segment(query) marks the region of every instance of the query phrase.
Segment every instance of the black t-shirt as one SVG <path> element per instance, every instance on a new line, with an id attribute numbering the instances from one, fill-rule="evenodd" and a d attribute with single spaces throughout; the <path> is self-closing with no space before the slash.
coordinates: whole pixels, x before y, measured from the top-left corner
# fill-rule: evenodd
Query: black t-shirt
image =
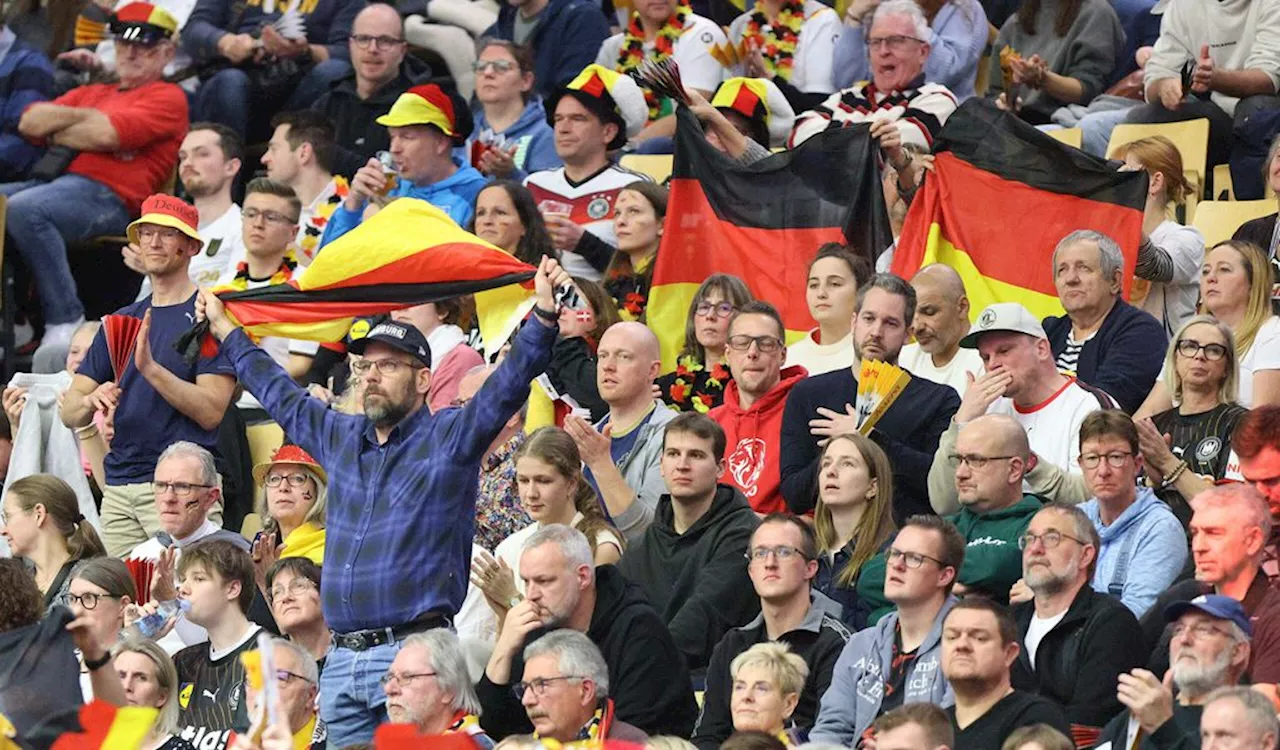
<path id="1" fill-rule="evenodd" d="M 917 656 L 918 649 L 905 653 L 902 648 L 900 626 L 895 626 L 895 635 L 889 672 L 886 679 L 880 712 L 884 713 L 899 707 L 902 703 L 907 676 Z"/>
<path id="2" fill-rule="evenodd" d="M 1041 723 L 1048 724 L 1068 737 L 1072 736 L 1069 725 L 1061 708 L 1051 701 L 1036 694 L 1022 691 L 1013 691 L 998 702 L 985 714 L 963 729 L 957 725 L 954 706 L 946 709 L 955 733 L 955 747 L 964 750 L 998 750 L 1009 735 L 1018 728 Z"/>
<path id="3" fill-rule="evenodd" d="M 1238 421 L 1248 410 L 1235 403 L 1220 404 L 1207 412 L 1190 415 L 1180 415 L 1176 407 L 1156 415 L 1151 419 L 1162 434 L 1169 434 L 1172 439 L 1171 448 L 1174 455 L 1187 462 L 1189 471 L 1219 480 L 1224 478 L 1231 453 L 1230 442 Z M 1185 526 L 1189 523 L 1191 512 L 1187 501 L 1174 487 L 1156 491 L 1157 496 L 1168 504 Z"/>
<path id="4" fill-rule="evenodd" d="M 241 644 L 216 660 L 210 659 L 210 644 L 206 642 L 181 649 L 174 657 L 179 680 L 180 736 L 199 750 L 224 750 L 231 730 L 247 728 L 248 718 L 244 687 L 245 671 L 239 655 L 245 652 L 256 650 L 258 628 L 254 627 Z"/>

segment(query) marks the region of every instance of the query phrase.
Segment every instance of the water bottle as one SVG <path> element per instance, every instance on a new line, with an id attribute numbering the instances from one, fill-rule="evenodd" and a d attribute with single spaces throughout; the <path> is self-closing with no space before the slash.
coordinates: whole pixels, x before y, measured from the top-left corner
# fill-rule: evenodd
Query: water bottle
<path id="1" fill-rule="evenodd" d="M 190 611 L 191 607 L 189 601 L 178 599 L 160 602 L 156 612 L 144 616 L 125 629 L 123 636 L 138 638 L 153 639 L 165 628 L 168 623 L 179 615 Z"/>

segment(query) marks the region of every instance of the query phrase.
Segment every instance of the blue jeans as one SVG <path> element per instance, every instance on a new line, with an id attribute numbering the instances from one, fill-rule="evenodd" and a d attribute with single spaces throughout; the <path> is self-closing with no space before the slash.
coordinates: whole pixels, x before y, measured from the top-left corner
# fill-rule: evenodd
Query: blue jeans
<path id="1" fill-rule="evenodd" d="M 81 175 L 65 174 L 47 183 L 34 181 L 0 184 L 0 194 L 8 196 L 7 235 L 18 251 L 35 282 L 46 324 L 72 323 L 84 317 L 84 312 L 67 257 L 67 244 L 105 234 L 123 234 L 131 218 L 122 199 L 106 185 Z"/>
<path id="2" fill-rule="evenodd" d="M 1088 113 L 1080 121 L 1079 126 L 1082 132 L 1082 150 L 1098 157 L 1105 157 L 1111 135 L 1116 126 L 1124 122 L 1131 109 L 1117 109 L 1105 111 Z"/>
<path id="3" fill-rule="evenodd" d="M 313 66 L 299 81 L 285 103 L 256 101 L 254 86 L 248 74 L 239 68 L 228 68 L 220 71 L 201 84 L 196 94 L 192 121 L 208 121 L 221 123 L 243 134 L 249 129 L 251 107 L 265 105 L 271 112 L 309 109 L 314 101 L 329 89 L 331 83 L 345 76 L 352 69 L 346 60 L 330 59 Z"/>
<path id="4" fill-rule="evenodd" d="M 328 727 L 330 741 L 334 747 L 370 742 L 377 727 L 386 720 L 386 696 L 380 683 L 402 646 L 403 640 L 362 651 L 356 651 L 335 645 L 328 654 L 320 680 L 320 716 Z"/>

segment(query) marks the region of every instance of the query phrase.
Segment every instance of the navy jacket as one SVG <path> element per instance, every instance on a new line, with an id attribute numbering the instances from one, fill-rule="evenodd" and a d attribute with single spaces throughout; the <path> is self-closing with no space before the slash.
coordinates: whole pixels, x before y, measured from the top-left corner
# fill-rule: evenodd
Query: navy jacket
<path id="1" fill-rule="evenodd" d="M 13 182 L 25 179 L 28 170 L 40 156 L 42 149 L 31 143 L 18 133 L 18 123 L 25 109 L 34 103 L 52 99 L 54 88 L 52 65 L 44 54 L 14 37 L 11 45 L 0 61 L 0 182 Z M 4 33 L 0 30 L 0 45 L 12 32 Z"/>
<path id="2" fill-rule="evenodd" d="M 1113 398 L 1126 413 L 1133 414 L 1146 398 L 1160 373 L 1167 350 L 1168 341 L 1161 323 L 1148 313 L 1118 298 L 1095 335 L 1083 345 L 1078 359 L 1076 376 L 1084 383 L 1104 391 Z M 1064 350 L 1073 327 L 1069 316 L 1045 318 L 1042 323 L 1056 358 Z"/>
<path id="3" fill-rule="evenodd" d="M 608 23 L 598 3 L 587 0 L 552 0 L 543 11 L 531 41 L 535 56 L 535 72 L 537 93 L 545 98 L 570 81 L 587 66 L 595 62 L 600 47 L 610 35 Z M 503 3 L 496 23 L 485 32 L 484 36 L 506 40 L 514 40 L 514 28 L 517 8 L 507 3 Z"/>
<path id="4" fill-rule="evenodd" d="M 954 389 L 917 376 L 912 378 L 900 396 L 886 412 L 872 431 L 871 436 L 890 458 L 894 473 L 893 515 L 899 526 L 911 515 L 921 513 L 932 514 L 927 485 L 927 476 L 940 440 L 960 404 L 960 398 Z M 816 507 L 817 476 L 821 453 L 815 437 L 810 434 L 808 422 L 817 416 L 817 409 L 822 406 L 844 414 L 846 404 L 856 404 L 857 383 L 849 367 L 810 377 L 795 385 L 788 397 L 783 419 L 780 464 L 782 494 L 793 513 L 804 513 Z"/>

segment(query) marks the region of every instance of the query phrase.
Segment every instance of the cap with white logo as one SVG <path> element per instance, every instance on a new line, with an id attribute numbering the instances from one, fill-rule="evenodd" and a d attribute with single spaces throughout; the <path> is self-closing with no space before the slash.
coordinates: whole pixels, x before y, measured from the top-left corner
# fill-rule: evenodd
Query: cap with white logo
<path id="1" fill-rule="evenodd" d="M 429 346 L 425 338 L 415 325 L 393 321 L 387 321 L 377 325 L 365 336 L 352 341 L 349 346 L 350 351 L 358 355 L 363 355 L 369 343 L 374 342 L 382 343 L 407 353 L 419 360 L 425 366 L 430 368 L 432 363 Z"/>
<path id="2" fill-rule="evenodd" d="M 983 310 L 968 335 L 961 339 L 959 346 L 972 349 L 977 347 L 979 339 L 983 333 L 1003 331 L 1020 333 L 1047 340 L 1047 336 L 1040 322 L 1021 303 L 993 303 Z"/>

